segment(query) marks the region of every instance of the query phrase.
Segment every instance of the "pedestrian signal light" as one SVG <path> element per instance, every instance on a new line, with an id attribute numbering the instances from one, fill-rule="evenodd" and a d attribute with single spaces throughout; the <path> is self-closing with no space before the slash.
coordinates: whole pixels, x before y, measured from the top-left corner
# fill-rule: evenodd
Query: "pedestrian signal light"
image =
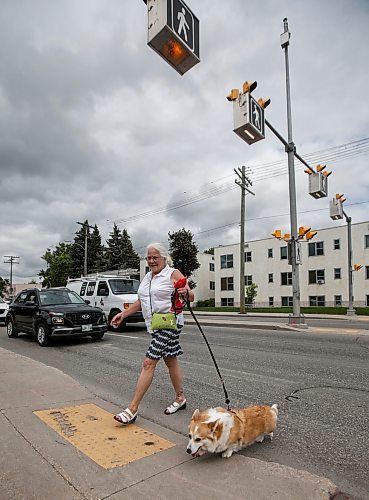
<path id="1" fill-rule="evenodd" d="M 346 197 L 345 199 L 344 194 L 339 194 L 338 192 L 335 196 L 336 200 L 340 201 L 342 203 L 346 201 Z"/>
<path id="2" fill-rule="evenodd" d="M 227 100 L 230 101 L 234 101 L 239 97 L 239 93 L 240 93 L 239 89 L 232 89 L 227 97 Z"/>
<path id="3" fill-rule="evenodd" d="M 281 230 L 277 229 L 272 233 L 271 232 L 272 236 L 273 236 L 278 239 L 281 239 L 282 235 L 281 237 Z"/>
<path id="4" fill-rule="evenodd" d="M 257 86 L 257 82 L 256 81 L 252 82 L 246 81 L 243 84 L 243 93 L 250 93 L 254 90 L 255 90 Z"/>
<path id="5" fill-rule="evenodd" d="M 355 271 L 359 271 L 363 266 L 359 264 L 354 264 L 354 269 Z"/>
<path id="6" fill-rule="evenodd" d="M 309 240 L 313 238 L 317 233 L 317 231 L 308 231 L 305 235 L 306 239 Z"/>
<path id="7" fill-rule="evenodd" d="M 319 163 L 316 168 L 317 172 L 319 172 L 323 171 L 326 167 L 325 165 L 320 165 Z"/>
<path id="8" fill-rule="evenodd" d="M 302 226 L 300 226 L 298 231 L 299 237 L 303 238 L 310 230 L 311 232 L 311 228 L 306 227 Z"/>
<path id="9" fill-rule="evenodd" d="M 258 101 L 257 101 L 260 106 L 264 109 L 271 103 L 271 99 L 270 98 L 266 99 L 259 98 Z"/>

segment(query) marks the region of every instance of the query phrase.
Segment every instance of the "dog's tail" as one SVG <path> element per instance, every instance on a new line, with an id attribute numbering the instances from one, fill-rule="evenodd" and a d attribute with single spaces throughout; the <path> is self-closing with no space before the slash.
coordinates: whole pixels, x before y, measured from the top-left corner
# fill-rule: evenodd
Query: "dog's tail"
<path id="1" fill-rule="evenodd" d="M 277 416 L 278 414 L 278 406 L 277 404 L 273 404 L 271 407 L 273 411 L 274 411 Z"/>

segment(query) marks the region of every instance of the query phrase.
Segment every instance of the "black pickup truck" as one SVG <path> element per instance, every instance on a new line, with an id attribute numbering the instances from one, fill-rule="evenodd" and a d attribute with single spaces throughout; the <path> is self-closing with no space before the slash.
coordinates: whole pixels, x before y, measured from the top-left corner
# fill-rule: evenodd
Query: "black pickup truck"
<path id="1" fill-rule="evenodd" d="M 35 335 L 40 346 L 45 346 L 49 345 L 51 337 L 66 335 L 90 336 L 94 339 L 101 340 L 108 328 L 107 321 L 105 314 L 100 308 L 90 306 L 76 293 L 66 288 L 48 288 L 44 289 L 32 288 L 20 292 L 9 306 L 9 310 L 6 317 L 7 337 L 18 337 L 19 331 Z"/>

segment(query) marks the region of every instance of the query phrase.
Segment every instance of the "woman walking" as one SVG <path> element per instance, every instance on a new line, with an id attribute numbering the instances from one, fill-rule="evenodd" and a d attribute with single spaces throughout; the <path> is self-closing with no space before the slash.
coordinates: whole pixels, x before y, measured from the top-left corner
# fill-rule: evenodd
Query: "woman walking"
<path id="1" fill-rule="evenodd" d="M 138 300 L 127 309 L 114 316 L 111 322 L 113 326 L 119 326 L 125 318 L 141 309 L 146 323 L 147 330 L 151 334 L 152 339 L 145 356 L 142 369 L 136 385 L 136 390 L 132 400 L 126 409 L 114 416 L 114 419 L 123 424 L 129 424 L 136 420 L 140 403 L 152 382 L 158 361 L 162 358 L 166 364 L 175 393 L 175 400 L 163 412 L 168 415 L 172 414 L 186 407 L 186 400 L 183 388 L 183 377 L 178 358 L 183 353 L 179 340 L 181 330 L 184 324 L 183 312 L 176 313 L 176 323 L 171 330 L 162 327 L 154 330 L 151 325 L 153 313 L 170 313 L 172 306 L 172 295 L 175 289 L 174 284 L 184 277 L 180 271 L 171 267 L 171 260 L 165 247 L 159 243 L 148 244 L 146 259 L 150 270 L 143 279 L 138 290 Z M 194 296 L 186 281 L 186 285 L 177 289 L 179 296 L 193 302 Z"/>

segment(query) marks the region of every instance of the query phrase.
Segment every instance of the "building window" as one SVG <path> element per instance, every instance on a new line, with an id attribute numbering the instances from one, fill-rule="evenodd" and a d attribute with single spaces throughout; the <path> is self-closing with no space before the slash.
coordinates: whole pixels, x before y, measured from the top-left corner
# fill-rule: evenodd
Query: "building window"
<path id="1" fill-rule="evenodd" d="M 215 271 L 215 264 L 213 263 L 209 263 L 209 271 Z"/>
<path id="2" fill-rule="evenodd" d="M 322 241 L 320 242 L 312 242 L 308 244 L 309 254 L 309 256 L 320 256 L 324 255 L 324 242 Z"/>
<path id="3" fill-rule="evenodd" d="M 246 252 L 245 253 L 245 262 L 252 262 L 252 252 L 250 251 Z"/>
<path id="4" fill-rule="evenodd" d="M 325 271 L 324 269 L 322 270 L 309 270 L 309 284 L 324 284 L 325 282 Z"/>
<path id="5" fill-rule="evenodd" d="M 224 277 L 222 278 L 221 279 L 221 290 L 224 291 L 234 290 L 234 284 L 233 277 Z"/>
<path id="6" fill-rule="evenodd" d="M 335 295 L 334 298 L 334 305 L 338 307 L 342 306 L 342 296 L 340 295 Z"/>
<path id="7" fill-rule="evenodd" d="M 252 275 L 245 275 L 245 286 L 249 286 L 251 285 L 253 281 L 252 280 Z"/>
<path id="8" fill-rule="evenodd" d="M 334 239 L 333 242 L 333 249 L 335 250 L 339 250 L 340 248 L 340 239 Z"/>
<path id="9" fill-rule="evenodd" d="M 341 268 L 334 268 L 334 279 L 341 279 Z"/>
<path id="10" fill-rule="evenodd" d="M 274 297 L 269 297 L 269 305 L 270 307 L 274 307 Z"/>
<path id="11" fill-rule="evenodd" d="M 268 276 L 268 283 L 273 283 L 274 281 L 273 273 L 269 273 Z"/>
<path id="12" fill-rule="evenodd" d="M 369 295 L 366 295 L 366 306 L 369 307 Z"/>
<path id="13" fill-rule="evenodd" d="M 221 269 L 229 268 L 233 268 L 233 254 L 230 254 L 226 255 L 221 255 L 220 259 L 221 265 Z"/>
<path id="14" fill-rule="evenodd" d="M 293 297 L 287 296 L 282 296 L 281 299 L 281 303 L 282 307 L 292 307 L 293 305 Z"/>
<path id="15" fill-rule="evenodd" d="M 287 246 L 284 246 L 280 248 L 280 253 L 281 259 L 287 259 L 288 255 L 287 254 Z"/>
<path id="16" fill-rule="evenodd" d="M 365 279 L 369 279 L 369 266 L 365 266 Z"/>
<path id="17" fill-rule="evenodd" d="M 268 251 L 268 258 L 273 258 L 273 248 L 269 248 Z"/>
<path id="18" fill-rule="evenodd" d="M 221 306 L 224 307 L 233 307 L 234 305 L 234 298 L 221 298 Z"/>
<path id="19" fill-rule="evenodd" d="M 365 235 L 364 238 L 364 248 L 369 248 L 369 235 Z"/>
<path id="20" fill-rule="evenodd" d="M 281 274 L 281 285 L 292 285 L 292 272 L 284 272 L 282 273 Z"/>
<path id="21" fill-rule="evenodd" d="M 210 290 L 215 290 L 215 281 L 210 281 L 209 286 Z"/>
<path id="22" fill-rule="evenodd" d="M 309 305 L 311 306 L 315 306 L 324 307 L 325 305 L 325 296 L 310 296 L 309 299 Z"/>

